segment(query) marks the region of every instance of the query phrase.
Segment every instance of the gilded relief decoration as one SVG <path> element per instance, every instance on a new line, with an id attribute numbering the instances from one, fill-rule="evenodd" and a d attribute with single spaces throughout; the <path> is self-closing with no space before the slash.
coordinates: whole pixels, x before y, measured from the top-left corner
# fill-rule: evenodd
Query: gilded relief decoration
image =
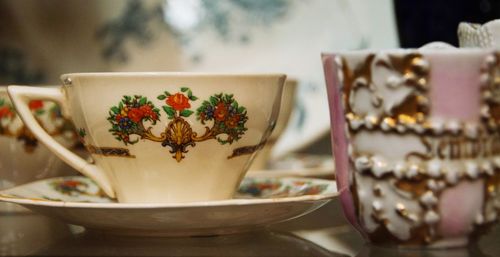
<path id="1" fill-rule="evenodd" d="M 500 53 L 494 53 L 487 57 L 484 65 L 481 70 L 483 83 L 482 92 L 483 103 L 484 102 L 481 112 L 483 120 L 488 126 L 489 129 L 493 131 L 498 129 L 498 124 L 500 124 L 500 69 L 497 67 L 500 67 Z"/>
<path id="2" fill-rule="evenodd" d="M 73 147 L 75 148 L 79 146 L 77 138 L 77 135 L 71 122 L 63 117 L 59 106 L 55 104 L 39 100 L 34 100 L 29 102 L 28 106 L 41 126 L 52 136 L 60 136 L 65 138 L 74 143 Z M 4 98 L 0 98 L 0 136 L 6 136 L 16 138 L 23 143 L 26 152 L 33 152 L 38 145 L 38 141 L 27 127 L 25 127 L 20 119 L 17 115 L 11 103 Z"/>
<path id="3" fill-rule="evenodd" d="M 460 186 L 463 180 L 484 187 L 484 201 L 471 222 L 477 226 L 487 225 L 496 221 L 500 203 L 496 196 L 500 193 L 498 188 L 500 163 L 500 134 L 498 130 L 500 119 L 500 62 L 497 55 L 488 57 L 482 70 L 483 88 L 482 122 L 464 122 L 431 118 L 429 114 L 430 103 L 428 97 L 430 67 L 428 61 L 420 53 L 406 52 L 399 55 L 382 54 L 366 56 L 363 60 L 354 63 L 338 56 L 336 62 L 341 68 L 338 75 L 342 82 L 343 101 L 348 136 L 350 140 L 349 151 L 351 169 L 355 170 L 351 185 L 358 221 L 369 233 L 370 241 L 384 243 L 390 239 L 393 243 L 412 245 L 431 244 L 439 240 L 438 225 L 441 220 L 439 205 L 440 198 L 446 190 Z M 389 144 L 374 148 L 370 140 L 380 140 Z M 397 138 L 398 145 L 391 150 L 390 146 L 392 138 Z"/>
<path id="4" fill-rule="evenodd" d="M 137 144 L 141 139 L 160 143 L 164 147 L 168 147 L 172 157 L 178 162 L 185 158 L 189 147 L 195 147 L 197 143 L 209 140 L 215 140 L 223 145 L 232 143 L 239 140 L 245 133 L 247 129 L 245 125 L 248 119 L 246 108 L 238 104 L 233 95 L 223 93 L 212 95 L 194 111 L 190 105 L 198 99 L 188 87 L 181 87 L 179 92 L 173 93 L 166 91 L 156 97 L 166 104 L 161 107 L 168 121 L 164 130 L 158 135 L 153 132 L 153 128 L 160 120 L 161 115 L 160 111 L 148 98 L 139 95 L 131 96 L 124 96 L 118 105 L 110 108 L 108 119 L 111 125 L 110 131 L 116 140 L 120 141 L 127 145 Z M 200 133 L 194 131 L 187 119 L 193 115 L 204 127 L 204 131 Z M 254 151 L 247 152 L 235 149 L 237 153 L 247 154 Z"/>

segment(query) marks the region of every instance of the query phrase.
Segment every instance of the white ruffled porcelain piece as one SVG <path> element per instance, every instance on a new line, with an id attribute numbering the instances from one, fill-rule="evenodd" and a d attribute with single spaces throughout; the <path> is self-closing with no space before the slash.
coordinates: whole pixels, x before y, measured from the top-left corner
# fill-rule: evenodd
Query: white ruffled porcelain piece
<path id="1" fill-rule="evenodd" d="M 461 22 L 458 27 L 458 31 L 459 43 L 460 47 L 474 47 L 487 48 L 496 47 L 496 48 L 500 46 L 500 20 L 493 20 L 482 25 L 481 24 L 465 22 Z"/>

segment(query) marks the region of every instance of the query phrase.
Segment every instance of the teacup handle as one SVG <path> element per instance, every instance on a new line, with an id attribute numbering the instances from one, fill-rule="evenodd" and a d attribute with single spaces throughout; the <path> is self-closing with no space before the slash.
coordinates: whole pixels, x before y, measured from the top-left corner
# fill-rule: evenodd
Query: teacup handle
<path id="1" fill-rule="evenodd" d="M 29 100 L 46 100 L 53 101 L 59 104 L 63 110 L 63 112 L 67 105 L 65 96 L 62 91 L 62 88 L 47 88 L 20 86 L 8 86 L 8 93 L 20 117 L 24 123 L 31 131 L 37 139 L 41 141 L 44 145 L 66 163 L 84 175 L 94 180 L 110 198 L 114 198 L 115 194 L 109 179 L 104 172 L 95 165 L 89 163 L 85 160 L 63 146 L 47 133 L 36 120 L 28 106 Z"/>

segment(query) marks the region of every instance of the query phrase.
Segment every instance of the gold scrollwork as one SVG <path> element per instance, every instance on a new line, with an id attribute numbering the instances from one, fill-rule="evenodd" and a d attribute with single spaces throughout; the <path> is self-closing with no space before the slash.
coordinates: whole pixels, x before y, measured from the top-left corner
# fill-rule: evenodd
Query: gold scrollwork
<path id="1" fill-rule="evenodd" d="M 394 163 L 388 169 L 386 164 L 380 164 L 374 153 L 359 153 L 355 151 L 351 152 L 350 164 L 356 172 L 350 185 L 358 218 L 363 217 L 363 212 L 369 212 L 372 221 L 380 225 L 368 237 L 374 242 L 389 241 L 393 243 L 411 245 L 431 244 L 439 238 L 436 227 L 440 219 L 438 205 L 439 198 L 445 189 L 453 187 L 463 179 L 485 181 L 484 206 L 497 204 L 488 211 L 485 206 L 475 221 L 477 226 L 494 223 L 500 207 L 500 202 L 497 198 L 500 181 L 500 158 L 500 89 L 500 53 L 495 53 L 488 57 L 480 71 L 482 75 L 482 122 L 474 123 L 450 121 L 438 122 L 429 120 L 429 111 L 428 86 L 430 70 L 429 64 L 421 54 L 415 52 L 399 55 L 377 56 L 373 54 L 368 55 L 354 67 L 350 67 L 346 59 L 341 57 L 340 63 L 343 81 L 343 102 L 349 135 L 351 139 L 363 130 L 377 131 L 383 133 L 412 134 L 419 138 L 424 150 L 408 152 L 405 156 L 405 164 L 400 172 Z M 389 210 L 374 207 L 370 209 L 361 204 L 357 184 L 357 176 L 370 176 L 375 180 L 372 190 L 373 197 L 379 201 L 385 198 L 387 193 L 398 194 L 402 199 L 418 202 L 420 215 L 415 214 L 403 203 L 393 203 L 392 213 L 413 224 L 409 229 L 411 236 L 408 240 L 401 240 L 390 230 L 391 222 L 387 215 Z M 367 89 L 371 95 L 370 100 L 376 114 L 357 113 L 354 99 L 357 91 L 362 88 Z M 397 100 L 384 98 L 380 92 L 381 88 L 393 90 L 403 87 L 412 89 Z M 379 86 L 380 78 L 374 79 L 375 74 L 371 69 L 379 67 L 389 70 L 389 77 L 383 78 L 387 83 Z M 445 167 L 447 161 L 461 161 L 461 171 L 451 171 Z M 390 192 L 382 190 L 379 183 L 388 183 Z M 432 169 L 433 162 L 440 163 Z M 387 106 L 391 101 L 395 102 L 393 106 Z M 473 163 L 474 159 L 482 161 Z"/>

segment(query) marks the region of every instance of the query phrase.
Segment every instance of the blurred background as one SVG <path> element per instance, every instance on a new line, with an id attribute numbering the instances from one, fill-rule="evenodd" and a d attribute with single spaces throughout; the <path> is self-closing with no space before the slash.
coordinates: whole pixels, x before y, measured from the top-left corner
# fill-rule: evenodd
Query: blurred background
<path id="1" fill-rule="evenodd" d="M 500 17 L 500 1 L 488 0 L 423 0 L 415 1 L 393 0 L 164 0 L 0 0 L 0 84 L 58 84 L 60 74 L 74 72 L 127 71 L 187 71 L 210 72 L 283 72 L 298 81 L 293 112 L 286 129 L 273 150 L 276 157 L 291 152 L 302 152 L 320 154 L 330 154 L 329 117 L 320 53 L 367 48 L 417 47 L 432 41 L 444 41 L 457 46 L 456 29 L 460 20 L 481 23 Z"/>

